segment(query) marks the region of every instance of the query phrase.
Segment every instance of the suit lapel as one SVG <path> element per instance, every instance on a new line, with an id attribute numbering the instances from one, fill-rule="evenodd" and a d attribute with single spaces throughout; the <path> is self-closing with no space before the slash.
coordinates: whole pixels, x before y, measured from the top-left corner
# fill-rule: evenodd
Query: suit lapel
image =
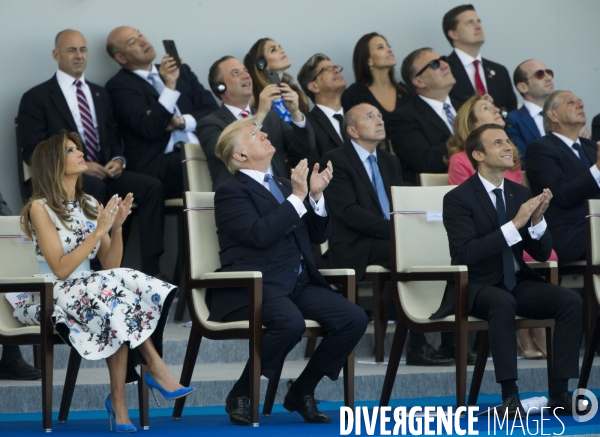
<path id="1" fill-rule="evenodd" d="M 499 227 L 497 211 L 494 206 L 487 191 L 486 190 L 481 181 L 478 173 L 475 173 L 470 179 L 473 186 L 475 192 L 475 196 L 492 221 L 496 227 Z"/>
<path id="2" fill-rule="evenodd" d="M 582 170 L 584 169 L 588 170 L 583 163 L 580 158 L 578 158 L 572 150 L 568 150 L 570 149 L 564 141 L 553 134 L 548 134 L 547 136 L 559 149 L 565 158 L 566 159 L 571 161 L 571 165 L 578 165 Z M 582 149 L 586 155 L 590 163 L 596 162 L 595 155 L 593 159 L 590 159 L 590 154 L 586 152 L 586 147 L 582 145 Z"/>
<path id="3" fill-rule="evenodd" d="M 90 91 L 94 105 L 96 120 L 97 120 L 98 128 L 99 144 L 101 148 L 101 153 L 108 149 L 105 147 L 101 147 L 104 143 L 104 131 L 100 128 L 104 126 L 104 110 L 100 96 L 100 94 L 95 84 L 88 82 L 87 83 L 90 89 Z M 110 157 L 104 157 L 108 160 Z"/>
<path id="4" fill-rule="evenodd" d="M 490 65 L 488 61 L 484 58 L 482 58 L 482 64 L 483 70 L 485 77 L 485 82 L 487 85 L 487 93 L 495 95 L 497 92 L 501 92 L 497 88 L 498 83 L 496 79 L 496 72 Z"/>
<path id="5" fill-rule="evenodd" d="M 144 88 L 146 88 L 145 92 L 157 98 L 159 98 L 160 97 L 153 85 L 152 85 L 146 80 L 139 76 L 135 73 L 132 71 L 126 69 L 122 69 L 125 73 L 130 75 L 131 76 L 136 80 L 140 82 L 141 86 Z M 159 67 L 157 64 L 157 68 Z"/>
<path id="6" fill-rule="evenodd" d="M 422 114 L 422 118 L 426 120 L 436 127 L 439 130 L 445 133 L 451 137 L 452 133 L 444 121 L 440 117 L 433 109 L 430 105 L 426 103 L 423 99 L 418 96 L 415 96 L 415 105 L 418 111 Z"/>
<path id="7" fill-rule="evenodd" d="M 62 91 L 55 76 L 54 76 L 50 83 L 50 98 L 53 103 L 58 111 L 66 121 L 68 125 L 68 129 L 73 132 L 78 132 L 76 124 L 72 114 Z"/>
<path id="8" fill-rule="evenodd" d="M 331 121 L 323 111 L 319 107 L 315 105 L 312 111 L 313 115 L 317 121 L 323 128 L 334 142 L 335 142 L 338 147 L 343 145 L 343 142 L 341 138 L 338 134 L 333 125 Z"/>
<path id="9" fill-rule="evenodd" d="M 224 104 L 222 104 L 218 111 L 218 115 L 222 118 L 224 122 L 228 125 L 238 120 Z"/>
<path id="10" fill-rule="evenodd" d="M 252 178 L 240 171 L 236 172 L 236 178 L 242 183 L 247 184 L 248 188 L 252 190 L 259 195 L 266 199 L 272 203 L 276 206 L 279 206 L 279 203 L 275 197 L 271 194 L 269 190 Z M 279 181 L 275 181 L 281 189 L 283 186 Z"/>
<path id="11" fill-rule="evenodd" d="M 540 138 L 540 133 L 536 123 L 525 106 L 522 106 L 518 111 L 518 113 L 521 117 L 525 125 L 532 135 L 536 138 Z"/>
<path id="12" fill-rule="evenodd" d="M 476 92 L 466 71 L 460 59 L 454 50 L 448 58 L 451 64 L 451 68 L 453 75 L 456 79 L 456 83 L 462 85 L 467 96 L 473 96 Z M 454 108 L 457 110 L 460 108 Z"/>
<path id="13" fill-rule="evenodd" d="M 343 146 L 350 161 L 354 167 L 357 173 L 365 185 L 367 190 L 378 206 L 379 204 L 379 200 L 377 194 L 369 177 L 367 173 L 363 163 L 360 159 L 354 147 L 350 141 L 348 141 Z"/>

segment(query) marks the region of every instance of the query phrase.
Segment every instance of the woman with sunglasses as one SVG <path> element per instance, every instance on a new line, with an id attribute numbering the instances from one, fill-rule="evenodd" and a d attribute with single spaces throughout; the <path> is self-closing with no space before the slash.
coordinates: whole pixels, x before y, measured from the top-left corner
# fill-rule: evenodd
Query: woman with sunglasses
<path id="1" fill-rule="evenodd" d="M 21 216 L 22 229 L 32 240 L 40 266 L 40 273 L 53 279 L 54 312 L 51 319 L 61 338 L 83 357 L 90 360 L 106 359 L 110 377 L 111 391 L 105 401 L 111 430 L 118 432 L 135 432 L 136 428 L 130 421 L 125 396 L 125 383 L 136 380 L 135 365 L 146 364 L 148 371 L 144 379 L 150 388 L 159 390 L 168 401 L 189 395 L 194 389 L 190 387 L 183 387 L 171 373 L 161 358 L 162 350 L 162 335 L 170 305 L 176 293 L 176 287 L 132 269 L 120 268 L 123 251 L 122 226 L 131 209 L 133 198 L 131 192 L 123 199 L 113 196 L 104 207 L 93 198 L 82 191 L 82 176 L 88 169 L 84 156 L 82 143 L 78 134 L 62 132 L 37 145 L 31 158 L 33 195 L 23 209 Z M 25 303 L 16 307 L 13 316 L 26 325 L 39 325 L 39 296 L 32 295 Z M 90 259 L 97 257 L 105 270 L 95 272 L 90 269 Z"/>
<path id="2" fill-rule="evenodd" d="M 298 102 L 299 110 L 304 114 L 308 113 L 308 101 L 306 96 L 298 86 L 293 83 L 293 77 L 285 72 L 292 64 L 283 48 L 275 41 L 269 38 L 261 38 L 251 47 L 243 62 L 252 78 L 253 86 L 253 96 L 250 105 L 254 107 L 258 105 L 260 94 L 266 86 L 270 84 L 268 73 L 273 72 L 279 75 L 282 86 L 291 88 L 292 91 L 298 94 Z"/>
<path id="3" fill-rule="evenodd" d="M 396 81 L 395 72 L 396 60 L 391 47 L 385 38 L 377 33 L 373 32 L 362 36 L 355 45 L 353 56 L 353 68 L 355 76 L 355 83 L 348 88 L 341 97 L 345 113 L 354 106 L 361 103 L 368 103 L 378 108 L 382 115 L 384 123 L 388 125 L 391 115 L 401 109 L 408 100 L 409 94 L 408 89 Z"/>
<path id="4" fill-rule="evenodd" d="M 448 158 L 445 162 L 449 165 L 448 176 L 450 185 L 459 185 L 476 173 L 465 152 L 466 139 L 475 128 L 484 124 L 493 123 L 506 127 L 498 108 L 493 104 L 491 96 L 487 95 L 483 96 L 475 95 L 466 101 L 458 111 L 454 121 L 454 135 L 447 140 Z M 547 355 L 545 328 L 532 328 L 530 330 L 524 329 L 517 330 L 517 342 L 525 359 L 539 359 Z M 519 184 L 523 183 L 518 149 L 513 145 L 513 158 L 514 166 L 503 174 L 505 178 Z M 523 257 L 526 262 L 536 261 L 524 251 Z M 550 260 L 558 261 L 556 254 L 553 249 Z"/>

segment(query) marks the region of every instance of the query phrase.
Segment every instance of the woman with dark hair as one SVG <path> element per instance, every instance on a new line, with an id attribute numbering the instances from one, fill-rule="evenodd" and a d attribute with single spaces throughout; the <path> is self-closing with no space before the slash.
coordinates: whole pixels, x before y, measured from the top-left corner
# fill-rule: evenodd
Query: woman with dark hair
<path id="1" fill-rule="evenodd" d="M 268 76 L 268 72 L 274 72 L 278 74 L 283 86 L 288 85 L 298 96 L 299 109 L 304 114 L 308 113 L 308 101 L 306 96 L 302 90 L 297 85 L 293 83 L 293 77 L 289 74 L 285 72 L 292 64 L 283 48 L 275 41 L 269 38 L 261 38 L 251 47 L 243 62 L 252 78 L 253 84 L 253 97 L 250 104 L 255 108 L 260 100 L 259 96 L 265 87 L 270 84 Z"/>
<path id="2" fill-rule="evenodd" d="M 148 370 L 145 379 L 150 388 L 159 390 L 167 400 L 186 396 L 195 389 L 180 385 L 162 360 L 162 334 L 170 305 L 176 293 L 176 287 L 132 269 L 120 268 L 123 251 L 122 226 L 130 211 L 133 201 L 131 192 L 123 199 L 113 196 L 104 207 L 93 198 L 82 191 L 82 174 L 89 169 L 84 159 L 82 143 L 78 134 L 64 132 L 38 144 L 31 158 L 33 196 L 23 209 L 21 216 L 22 231 L 32 238 L 42 274 L 54 279 L 54 309 L 52 320 L 59 335 L 84 358 L 93 360 L 106 359 L 110 376 L 111 391 L 105 402 L 112 431 L 113 418 L 116 432 L 136 432 L 130 420 L 125 399 L 125 384 L 137 364 L 146 364 Z M 17 307 L 13 315 L 25 325 L 38 324 L 39 296 L 31 295 L 27 302 Z M 89 260 L 97 256 L 105 270 L 96 272 L 91 270 Z"/>
<path id="3" fill-rule="evenodd" d="M 399 110 L 408 100 L 409 94 L 408 90 L 396 80 L 395 73 L 396 60 L 391 47 L 385 38 L 377 33 L 373 32 L 362 36 L 355 45 L 353 56 L 353 67 L 356 81 L 342 94 L 342 102 L 345 112 L 355 105 L 362 103 L 368 103 L 378 108 L 382 115 L 386 128 L 392 114 Z M 386 130 L 389 138 L 389 130 Z"/>

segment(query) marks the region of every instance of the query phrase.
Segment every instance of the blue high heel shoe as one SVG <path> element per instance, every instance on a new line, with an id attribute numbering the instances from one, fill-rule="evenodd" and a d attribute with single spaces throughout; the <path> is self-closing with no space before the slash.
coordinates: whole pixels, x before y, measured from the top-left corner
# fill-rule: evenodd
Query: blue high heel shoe
<path id="1" fill-rule="evenodd" d="M 105 406 L 108 412 L 110 431 L 113 431 L 113 427 L 112 423 L 113 417 L 115 420 L 115 427 L 114 431 L 118 433 L 130 433 L 137 432 L 137 428 L 132 424 L 120 424 L 116 423 L 116 419 L 112 407 L 110 399 L 110 393 L 105 402 Z"/>
<path id="2" fill-rule="evenodd" d="M 163 396 L 167 400 L 174 400 L 188 395 L 196 389 L 192 387 L 183 387 L 177 390 L 170 392 L 165 389 L 155 381 L 153 377 L 147 372 L 145 374 L 145 380 L 146 384 L 150 387 L 153 395 L 158 406 L 160 407 L 160 404 L 155 394 L 154 389 L 158 390 Z"/>

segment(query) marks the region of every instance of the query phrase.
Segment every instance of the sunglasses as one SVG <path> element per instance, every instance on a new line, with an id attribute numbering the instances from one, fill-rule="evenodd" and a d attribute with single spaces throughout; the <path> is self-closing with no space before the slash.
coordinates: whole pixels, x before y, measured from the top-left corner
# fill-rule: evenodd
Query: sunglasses
<path id="1" fill-rule="evenodd" d="M 415 76 L 416 78 L 425 72 L 427 68 L 432 68 L 430 69 L 437 70 L 440 66 L 442 61 L 446 63 L 448 62 L 447 57 L 445 56 L 440 56 L 440 58 L 433 60 L 430 62 L 419 71 Z"/>
<path id="2" fill-rule="evenodd" d="M 548 69 L 544 70 L 541 69 L 537 71 L 534 74 L 527 78 L 529 79 L 534 77 L 539 80 L 543 79 L 547 73 L 550 77 L 550 78 L 554 78 L 554 74 L 552 70 Z"/>
<path id="3" fill-rule="evenodd" d="M 322 68 L 314 77 L 311 82 L 316 80 L 318 76 L 322 74 L 323 72 L 327 72 L 337 69 L 341 72 L 343 71 L 343 67 L 338 65 L 330 65 L 332 66 L 327 66 Z"/>

